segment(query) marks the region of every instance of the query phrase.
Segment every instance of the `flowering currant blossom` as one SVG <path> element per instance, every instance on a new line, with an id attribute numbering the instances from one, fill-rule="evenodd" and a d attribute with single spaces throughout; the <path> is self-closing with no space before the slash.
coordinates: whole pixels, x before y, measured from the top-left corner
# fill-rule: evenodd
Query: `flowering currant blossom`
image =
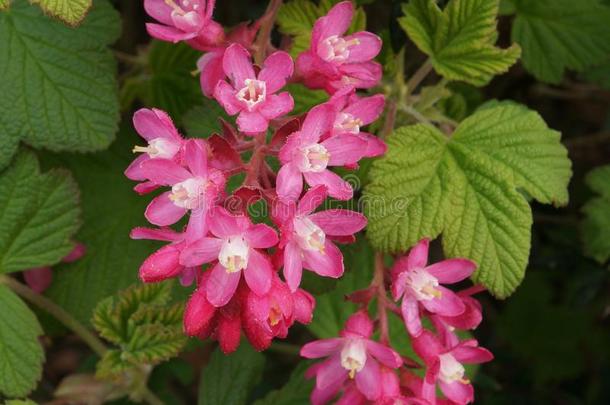
<path id="1" fill-rule="evenodd" d="M 183 251 L 180 257 L 180 262 L 186 266 L 196 266 L 207 263 L 218 261 L 213 267 L 209 280 L 206 286 L 206 296 L 209 302 L 218 307 L 224 306 L 231 298 L 236 290 L 243 270 L 247 285 L 255 294 L 262 295 L 267 293 L 271 287 L 273 269 L 267 256 L 257 250 L 269 248 L 275 246 L 278 241 L 277 233 L 269 226 L 262 224 L 252 224 L 248 217 L 241 215 L 236 216 L 232 215 L 222 207 L 216 207 L 210 212 L 209 221 L 209 227 L 212 237 L 204 237 L 188 245 Z"/>
<path id="2" fill-rule="evenodd" d="M 465 370 L 463 364 L 475 364 L 487 362 L 493 359 L 493 354 L 486 349 L 479 347 L 475 339 L 464 341 L 450 348 L 443 346 L 438 338 L 428 331 L 423 331 L 419 337 L 413 339 L 413 347 L 415 351 L 424 361 L 427 369 L 422 388 L 422 398 L 433 403 L 435 396 L 435 385 L 437 381 L 443 394 L 450 400 L 458 404 L 466 404 L 474 401 L 474 390 L 469 380 L 465 378 Z"/>
<path id="3" fill-rule="evenodd" d="M 187 232 L 181 233 L 176 232 L 169 228 L 153 229 L 137 227 L 133 229 L 129 236 L 133 239 L 143 239 L 165 241 L 172 243 L 164 246 L 152 254 L 144 261 L 139 270 L 139 274 L 142 281 L 147 283 L 160 281 L 175 277 L 179 277 L 180 281 L 183 286 L 191 285 L 195 279 L 197 274 L 197 267 L 185 267 L 179 263 L 179 257 L 186 244 L 187 239 L 191 239 L 198 237 L 193 232 L 200 233 L 201 227 L 192 227 L 187 228 Z"/>
<path id="4" fill-rule="evenodd" d="M 53 272 L 52 267 L 46 266 L 44 267 L 34 268 L 23 271 L 24 280 L 29 287 L 36 292 L 41 293 L 45 291 L 49 287 L 52 282 L 53 276 Z M 64 263 L 71 263 L 77 261 L 85 255 L 86 251 L 85 245 L 81 243 L 76 243 L 75 247 L 65 256 L 60 260 Z"/>
<path id="5" fill-rule="evenodd" d="M 358 88 L 370 88 L 376 85 L 382 77 L 382 67 L 372 59 L 381 51 L 382 40 L 377 36 L 366 31 L 344 36 L 351 24 L 354 12 L 354 7 L 351 1 L 344 1 L 334 6 L 327 15 L 318 19 L 313 28 L 310 49 L 302 53 L 298 56 L 296 64 L 297 72 L 303 79 L 305 85 L 311 88 L 324 89 L 331 94 L 342 87 L 351 86 Z"/>
<path id="6" fill-rule="evenodd" d="M 173 161 L 164 159 L 150 159 L 140 165 L 140 170 L 144 177 L 158 185 L 171 186 L 171 190 L 164 193 L 152 200 L 146 210 L 145 215 L 150 223 L 160 226 L 168 226 L 178 222 L 190 209 L 191 215 L 189 223 L 196 221 L 197 225 L 205 227 L 207 212 L 224 187 L 224 175 L 219 171 L 207 166 L 208 149 L 206 143 L 199 139 L 191 139 L 186 142 L 184 157 L 185 168 Z"/>
<path id="7" fill-rule="evenodd" d="M 179 162 L 182 154 L 182 149 L 185 141 L 178 132 L 169 116 L 164 111 L 157 109 L 144 109 L 137 110 L 133 117 L 133 125 L 140 136 L 147 141 L 148 146 L 135 146 L 133 152 L 143 153 L 133 161 L 125 171 L 126 177 L 132 180 L 139 181 L 143 181 L 147 180 L 146 176 L 141 169 L 143 163 L 151 159 L 164 159 L 173 160 Z M 136 191 L 142 193 L 154 190 L 158 186 L 152 182 L 146 182 L 136 185 Z"/>
<path id="8" fill-rule="evenodd" d="M 377 120 L 383 111 L 385 103 L 385 96 L 378 94 L 370 97 L 358 98 L 355 93 L 354 89 L 349 86 L 336 92 L 328 103 L 335 108 L 336 113 L 331 136 L 347 133 L 356 135 L 362 139 L 367 143 L 366 151 L 363 157 L 376 157 L 384 154 L 387 148 L 386 144 L 377 136 L 361 131 L 361 127 L 369 124 Z"/>
<path id="9" fill-rule="evenodd" d="M 214 97 L 224 108 L 229 115 L 239 114 L 237 121 L 239 130 L 247 134 L 252 135 L 266 131 L 270 121 L 288 113 L 294 108 L 294 102 L 292 96 L 287 92 L 276 94 L 286 83 L 287 79 L 293 74 L 293 62 L 291 58 L 286 52 L 278 51 L 270 55 L 264 62 L 261 70 L 257 76 L 248 52 L 242 45 L 236 43 L 227 48 L 223 57 L 223 69 L 225 74 L 230 80 L 230 84 L 223 80 L 218 82 L 214 91 Z"/>
<path id="10" fill-rule="evenodd" d="M 302 356 L 308 358 L 330 357 L 315 369 L 316 381 L 316 388 L 320 390 L 337 392 L 348 378 L 355 379 L 357 389 L 369 400 L 377 400 L 382 394 L 382 377 L 379 362 L 392 369 L 400 368 L 402 361 L 400 355 L 390 348 L 370 339 L 373 332 L 373 323 L 365 311 L 360 311 L 349 317 L 340 337 L 315 341 L 304 345 L 300 352 Z"/>
<path id="11" fill-rule="evenodd" d="M 191 46 L 202 51 L 213 49 L 224 41 L 224 31 L 221 25 L 211 20 L 215 4 L 215 0 L 145 0 L 144 5 L 146 12 L 162 24 L 146 23 L 147 32 L 153 37 L 165 41 L 171 42 L 188 41 Z"/>
<path id="12" fill-rule="evenodd" d="M 342 253 L 329 237 L 350 237 L 364 228 L 367 222 L 366 217 L 358 212 L 341 209 L 333 209 L 312 213 L 327 198 L 327 190 L 325 186 L 321 185 L 308 190 L 298 204 L 294 202 L 284 203 L 277 200 L 274 209 L 274 219 L 279 223 L 281 232 L 280 247 L 283 251 L 284 276 L 291 290 L 296 291 L 300 283 L 303 268 L 309 269 L 322 276 L 337 278 L 343 274 L 344 269 Z"/>
<path id="13" fill-rule="evenodd" d="M 329 170 L 328 166 L 343 166 L 357 163 L 363 156 L 367 146 L 366 142 L 357 136 L 349 133 L 345 133 L 333 136 L 321 142 L 321 137 L 332 130 L 335 117 L 335 112 L 332 106 L 327 104 L 323 104 L 313 108 L 307 115 L 300 130 L 290 135 L 279 153 L 279 158 L 282 165 L 278 173 L 276 184 L 278 197 L 285 201 L 295 201 L 300 195 L 303 188 L 303 176 L 310 187 L 318 185 L 327 185 L 329 196 L 346 201 L 352 197 L 353 191 L 351 185 Z"/>
<path id="14" fill-rule="evenodd" d="M 463 314 L 466 309 L 465 305 L 460 297 L 450 290 L 439 285 L 439 283 L 454 283 L 465 279 L 473 273 L 476 267 L 474 263 L 465 259 L 450 259 L 427 266 L 429 241 L 425 238 L 412 248 L 409 254 L 396 261 L 392 270 L 392 293 L 395 300 L 402 298 L 401 310 L 406 327 L 411 335 L 416 336 L 422 333 L 422 326 L 420 316 L 420 304 L 429 312 L 443 316 L 454 317 Z"/>

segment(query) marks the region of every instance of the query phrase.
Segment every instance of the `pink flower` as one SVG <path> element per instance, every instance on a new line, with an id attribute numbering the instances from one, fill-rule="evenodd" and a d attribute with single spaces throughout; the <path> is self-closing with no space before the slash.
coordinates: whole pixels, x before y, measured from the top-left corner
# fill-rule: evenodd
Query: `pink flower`
<path id="1" fill-rule="evenodd" d="M 38 293 L 42 293 L 51 286 L 53 275 L 52 267 L 46 266 L 44 267 L 34 268 L 23 271 L 24 280 L 31 289 Z M 86 246 L 81 243 L 76 243 L 75 247 L 65 256 L 60 260 L 64 263 L 72 263 L 78 260 L 84 256 L 86 252 Z"/>
<path id="2" fill-rule="evenodd" d="M 362 139 L 367 143 L 366 151 L 363 157 L 376 157 L 384 154 L 387 148 L 386 144 L 379 138 L 372 134 L 361 131 L 361 127 L 369 124 L 377 120 L 383 111 L 385 103 L 385 97 L 380 94 L 364 98 L 358 98 L 355 93 L 353 88 L 348 87 L 335 93 L 329 102 L 335 109 L 336 113 L 331 136 L 343 134 L 351 134 L 356 135 Z"/>
<path id="3" fill-rule="evenodd" d="M 230 84 L 224 80 L 217 83 L 214 92 L 214 97 L 224 108 L 229 115 L 239 114 L 237 122 L 240 131 L 252 135 L 266 131 L 270 120 L 275 119 L 290 112 L 295 105 L 291 95 L 287 92 L 283 92 L 278 95 L 274 94 L 284 86 L 287 79 L 293 74 L 293 63 L 291 58 L 286 52 L 278 51 L 270 55 L 264 62 L 260 73 L 256 74 L 248 52 L 241 44 L 233 44 L 225 51 L 222 62 L 224 74 L 230 79 Z"/>
<path id="4" fill-rule="evenodd" d="M 172 242 L 161 248 L 149 256 L 142 264 L 139 270 L 139 274 L 142 281 L 146 283 L 163 281 L 170 278 L 179 277 L 182 285 L 185 286 L 191 285 L 195 279 L 197 274 L 197 268 L 193 267 L 185 267 L 179 263 L 179 258 L 180 254 L 186 245 L 186 241 L 197 236 L 190 234 L 197 229 L 194 227 L 187 228 L 187 232 L 183 233 L 178 233 L 169 228 L 155 229 L 143 228 L 139 227 L 133 229 L 130 234 L 131 239 L 144 239 Z"/>
<path id="5" fill-rule="evenodd" d="M 442 345 L 438 338 L 428 331 L 423 331 L 420 336 L 412 340 L 414 350 L 425 362 L 427 369 L 422 388 L 422 398 L 433 403 L 435 396 L 435 384 L 438 383 L 443 394 L 450 400 L 458 404 L 466 404 L 474 401 L 474 390 L 469 380 L 465 376 L 465 369 L 463 364 L 475 364 L 487 362 L 493 359 L 492 353 L 485 349 L 478 346 L 477 340 L 466 340 L 449 349 Z"/>
<path id="6" fill-rule="evenodd" d="M 342 166 L 356 163 L 361 159 L 367 148 L 367 143 L 356 135 L 346 133 L 333 136 L 321 142 L 321 137 L 326 133 L 332 130 L 336 113 L 331 105 L 325 104 L 315 107 L 308 113 L 303 123 L 301 130 L 290 135 L 279 153 L 279 158 L 282 164 L 277 176 L 276 185 L 278 195 L 281 200 L 288 201 L 295 201 L 300 195 L 303 188 L 303 176 L 310 187 L 318 185 L 326 185 L 330 196 L 343 200 L 352 198 L 353 192 L 351 185 L 329 170 L 328 166 Z"/>
<path id="7" fill-rule="evenodd" d="M 212 237 L 204 237 L 188 245 L 180 256 L 180 262 L 187 266 L 196 266 L 218 260 L 211 271 L 210 279 L 206 285 L 206 296 L 208 301 L 217 307 L 224 306 L 231 298 L 237 288 L 243 270 L 246 283 L 253 292 L 259 295 L 265 295 L 271 287 L 273 270 L 270 262 L 266 255 L 257 250 L 269 248 L 277 244 L 278 240 L 276 232 L 268 226 L 263 224 L 253 224 L 245 215 L 233 216 L 223 208 L 217 207 L 210 213 L 209 224 Z"/>
<path id="8" fill-rule="evenodd" d="M 290 291 L 286 284 L 282 282 L 276 273 L 274 273 L 271 288 L 267 294 L 261 296 L 250 291 L 247 296 L 244 308 L 243 327 L 246 336 L 256 350 L 266 350 L 274 337 L 287 338 L 288 330 L 295 321 L 305 324 L 311 322 L 315 301 L 313 297 L 304 290 Z"/>
<path id="9" fill-rule="evenodd" d="M 173 161 L 164 159 L 151 159 L 140 164 L 140 171 L 144 177 L 158 185 L 171 186 L 171 190 L 160 195 L 151 201 L 146 210 L 145 215 L 150 223 L 160 226 L 169 226 L 181 219 L 188 211 L 192 211 L 189 222 L 197 220 L 199 225 L 205 227 L 207 212 L 220 192 L 224 189 L 224 177 L 220 171 L 209 168 L 207 163 L 208 151 L 206 143 L 200 139 L 191 139 L 186 142 L 184 157 L 185 168 Z"/>
<path id="10" fill-rule="evenodd" d="M 318 390 L 337 392 L 348 378 L 355 379 L 357 389 L 369 400 L 377 400 L 382 394 L 382 375 L 379 362 L 392 369 L 400 367 L 402 363 L 400 355 L 390 348 L 370 339 L 373 332 L 373 323 L 364 310 L 354 314 L 347 320 L 346 325 L 339 338 L 324 339 L 308 343 L 301 350 L 301 356 L 308 358 L 330 357 L 316 368 L 316 386 Z"/>
<path id="11" fill-rule="evenodd" d="M 188 41 L 190 45 L 200 50 L 207 50 L 212 49 L 224 41 L 224 30 L 220 25 L 212 20 L 212 15 L 216 0 L 144 0 L 145 11 L 152 17 L 162 24 L 146 23 L 147 32 L 153 37 L 165 41 L 173 42 Z"/>
<path id="12" fill-rule="evenodd" d="M 323 276 L 337 278 L 343 274 L 344 269 L 342 252 L 329 238 L 335 236 L 340 237 L 351 236 L 363 229 L 366 225 L 367 221 L 365 216 L 357 212 L 341 209 L 332 209 L 323 211 L 313 212 L 327 198 L 327 188 L 321 185 L 308 190 L 298 204 L 292 202 L 287 204 L 277 200 L 273 213 L 276 220 L 281 224 L 281 236 L 280 247 L 283 251 L 284 276 L 292 291 L 296 291 L 300 283 L 303 267 Z"/>
<path id="13" fill-rule="evenodd" d="M 466 307 L 462 300 L 452 291 L 439 285 L 442 283 L 454 283 L 466 279 L 474 272 L 476 265 L 471 261 L 464 259 L 450 259 L 427 266 L 427 261 L 429 241 L 425 238 L 412 248 L 409 254 L 396 261 L 392 270 L 392 293 L 395 300 L 402 298 L 401 310 L 407 329 L 412 336 L 419 336 L 423 331 L 420 316 L 420 304 L 429 312 L 446 317 L 455 317 L 464 313 Z"/>
<path id="14" fill-rule="evenodd" d="M 327 15 L 318 19 L 315 24 L 313 29 L 310 49 L 300 54 L 296 61 L 297 73 L 303 77 L 305 85 L 311 88 L 325 89 L 331 94 L 342 87 L 351 86 L 358 88 L 370 88 L 376 85 L 381 78 L 382 72 L 381 66 L 372 59 L 380 52 L 382 41 L 378 36 L 366 31 L 344 36 L 351 24 L 354 12 L 354 7 L 351 1 L 344 1 L 334 6 Z"/>
<path id="15" fill-rule="evenodd" d="M 146 147 L 140 146 L 134 146 L 133 153 L 138 152 L 142 153 L 139 157 L 134 160 L 125 171 L 126 177 L 132 180 L 139 181 L 143 181 L 147 180 L 146 174 L 142 170 L 142 164 L 151 159 L 165 159 L 179 161 L 182 153 L 182 149 L 185 141 L 178 132 L 169 116 L 164 111 L 157 109 L 143 109 L 137 110 L 133 117 L 133 125 L 140 136 L 147 141 L 148 145 Z M 145 182 L 136 186 L 136 191 L 143 193 L 151 191 L 158 187 L 152 182 Z"/>

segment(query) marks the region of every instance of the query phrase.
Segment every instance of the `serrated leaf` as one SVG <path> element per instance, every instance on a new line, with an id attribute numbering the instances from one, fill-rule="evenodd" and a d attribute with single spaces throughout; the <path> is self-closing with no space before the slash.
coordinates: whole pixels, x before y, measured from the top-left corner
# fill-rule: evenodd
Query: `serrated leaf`
<path id="1" fill-rule="evenodd" d="M 37 4 L 47 13 L 73 26 L 81 22 L 85 17 L 92 5 L 92 0 L 31 0 L 32 3 Z"/>
<path id="2" fill-rule="evenodd" d="M 587 185 L 600 196 L 591 199 L 582 207 L 582 211 L 585 215 L 582 225 L 582 236 L 584 244 L 584 250 L 586 255 L 595 259 L 600 263 L 605 263 L 610 257 L 610 165 L 606 165 L 593 170 L 587 175 L 586 180 Z"/>
<path id="3" fill-rule="evenodd" d="M 308 362 L 300 361 L 295 369 L 293 370 L 287 383 L 279 389 L 272 391 L 263 398 L 255 402 L 254 405 L 306 405 L 310 404 L 310 395 L 314 387 L 315 381 L 314 379 L 305 379 L 305 372 L 311 364 Z"/>
<path id="4" fill-rule="evenodd" d="M 199 386 L 198 405 L 241 405 L 246 403 L 251 390 L 261 378 L 265 360 L 263 355 L 253 350 L 249 345 L 241 344 L 237 351 L 229 355 L 225 355 L 217 348 L 212 354 L 210 360 L 202 372 Z"/>
<path id="5" fill-rule="evenodd" d="M 432 64 L 436 72 L 448 79 L 468 82 L 477 86 L 485 85 L 493 76 L 507 71 L 510 66 L 515 63 L 520 54 L 519 46 L 513 45 L 507 49 L 501 49 L 493 46 L 497 38 L 496 23 L 499 0 L 450 0 L 444 11 L 440 9 L 434 0 L 413 0 L 403 6 L 405 16 L 399 19 L 401 25 L 420 50 L 430 56 Z"/>
<path id="6" fill-rule="evenodd" d="M 226 122 L 231 122 L 232 120 L 215 100 L 204 99 L 203 104 L 192 108 L 183 116 L 183 122 L 186 129 L 186 133 L 191 137 L 202 138 L 206 138 L 215 133 L 222 133 L 222 128 L 219 121 L 219 118 L 223 118 Z"/>
<path id="7" fill-rule="evenodd" d="M 511 0 L 516 9 L 516 18 L 513 24 L 512 33 L 513 40 L 520 44 L 523 50 L 523 65 L 540 80 L 552 83 L 560 83 L 566 69 L 581 71 L 588 67 L 604 62 L 610 53 L 610 8 L 600 4 L 598 0 L 581 0 L 576 2 L 569 0 Z"/>
<path id="8" fill-rule="evenodd" d="M 501 298 L 510 295 L 522 280 L 527 263 L 530 245 L 531 210 L 521 190 L 542 203 L 567 204 L 567 187 L 571 174 L 571 165 L 566 150 L 559 142 L 559 134 L 549 129 L 537 114 L 515 103 L 488 103 L 459 125 L 450 139 L 432 126 L 418 125 L 400 128 L 388 139 L 388 153 L 374 163 L 370 173 L 371 181 L 365 191 L 369 223 L 367 235 L 376 249 L 394 252 L 405 251 L 423 237 L 434 238 L 442 233 L 444 253 L 450 257 L 467 257 L 479 265 L 472 279 L 484 284 L 493 294 Z"/>
<path id="9" fill-rule="evenodd" d="M 45 17 L 41 11 L 24 0 L 16 0 L 8 11 L 0 13 L 0 71 L 2 75 L 0 82 L 0 111 L 0 130 L 2 134 L 0 144 L 0 168 L 5 166 L 15 152 L 20 141 L 36 147 L 59 151 L 69 150 L 85 152 L 107 148 L 116 133 L 119 114 L 114 60 L 106 46 L 117 38 L 119 33 L 119 23 L 118 14 L 107 1 L 98 0 L 81 26 L 75 29 Z"/>
<path id="10" fill-rule="evenodd" d="M 0 273 L 8 273 L 38 267 L 53 265 L 59 262 L 73 247 L 72 239 L 78 228 L 80 213 L 78 188 L 69 172 L 62 170 L 52 170 L 43 174 L 33 153 L 25 151 L 16 156 L 12 165 L 0 175 L 0 248 Z"/>
<path id="11" fill-rule="evenodd" d="M 44 333 L 34 314 L 17 295 L 10 290 L 7 286 L 0 284 L 0 337 L 0 393 L 5 396 L 12 397 L 25 397 L 34 389 L 42 374 L 42 365 L 44 358 L 44 351 L 37 338 Z"/>
<path id="12" fill-rule="evenodd" d="M 280 31 L 284 34 L 293 36 L 293 42 L 289 52 L 294 58 L 300 53 L 308 49 L 310 45 L 311 33 L 316 20 L 321 17 L 327 14 L 332 7 L 341 0 L 321 0 L 319 6 L 309 0 L 293 0 L 282 4 L 278 12 L 277 21 Z M 352 33 L 362 31 L 366 28 L 366 15 L 362 8 L 357 8 L 354 13 L 354 17 L 347 33 Z"/>
<path id="13" fill-rule="evenodd" d="M 135 282 L 138 275 L 138 268 L 146 257 L 159 247 L 158 243 L 143 240 L 135 241 L 128 238 L 132 228 L 147 225 L 143 213 L 148 202 L 146 198 L 137 195 L 132 189 L 134 183 L 125 178 L 122 173 L 135 156 L 130 152 L 133 146 L 142 140 L 135 135 L 134 129 L 125 127 L 120 133 L 119 139 L 107 151 L 91 155 L 76 155 L 70 154 L 47 156 L 48 163 L 70 168 L 80 187 L 83 212 L 83 224 L 76 238 L 87 247 L 87 254 L 76 262 L 55 266 L 54 281 L 46 293 L 56 302 L 82 322 L 88 324 L 91 320 L 93 310 L 98 302 Z"/>
<path id="14" fill-rule="evenodd" d="M 294 83 L 296 84 L 290 84 L 284 89 L 287 91 L 293 96 L 294 102 L 294 107 L 292 114 L 296 116 L 307 113 L 311 108 L 328 100 L 328 95 L 324 91 L 318 90 L 312 90 L 307 88 L 303 85 Z"/>
<path id="15" fill-rule="evenodd" d="M 345 300 L 345 296 L 353 292 L 367 287 L 370 282 L 374 265 L 374 253 L 369 243 L 363 237 L 354 244 L 342 247 L 345 264 L 345 273 L 337 283 L 336 288 L 330 292 L 316 296 L 316 306 L 313 321 L 306 327 L 319 338 L 330 338 L 338 335 L 348 317 L 357 310 L 357 305 Z"/>

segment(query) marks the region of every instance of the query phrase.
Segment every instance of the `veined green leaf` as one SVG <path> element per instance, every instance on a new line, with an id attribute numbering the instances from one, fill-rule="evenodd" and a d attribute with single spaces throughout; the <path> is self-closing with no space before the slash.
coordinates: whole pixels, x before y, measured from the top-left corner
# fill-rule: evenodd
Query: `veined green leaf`
<path id="1" fill-rule="evenodd" d="M 42 9 L 47 13 L 73 26 L 81 22 L 85 17 L 92 5 L 92 0 L 31 0 L 32 3 L 39 4 Z"/>
<path id="2" fill-rule="evenodd" d="M 600 196 L 593 198 L 583 206 L 582 210 L 585 215 L 582 225 L 582 235 L 586 254 L 601 263 L 607 262 L 610 257 L 610 165 L 606 165 L 593 170 L 587 175 L 586 180 L 587 185 Z"/>
<path id="3" fill-rule="evenodd" d="M 44 359 L 44 352 L 38 338 L 43 332 L 34 314 L 21 299 L 6 286 L 0 284 L 0 337 L 0 394 L 9 397 L 23 397 L 28 395 L 35 387 L 42 374 L 42 363 Z"/>
<path id="4" fill-rule="evenodd" d="M 305 378 L 305 372 L 311 364 L 305 361 L 300 361 L 294 371 L 292 372 L 288 381 L 284 386 L 277 390 L 272 391 L 262 399 L 255 402 L 254 405 L 306 405 L 310 404 L 310 394 L 314 387 L 315 380 Z"/>
<path id="5" fill-rule="evenodd" d="M 40 173 L 37 158 L 30 152 L 21 152 L 14 160 L 13 165 L 0 175 L 0 212 L 4 213 L 0 217 L 0 273 L 8 273 L 38 267 L 53 265 L 59 262 L 73 247 L 72 239 L 80 224 L 79 190 L 70 173 L 64 170 L 52 170 L 44 174 Z"/>
<path id="6" fill-rule="evenodd" d="M 0 71 L 2 75 L 0 82 L 0 111 L 0 169 L 7 165 L 21 140 L 34 147 L 60 151 L 68 150 L 84 152 L 104 149 L 110 144 L 117 129 L 119 113 L 115 75 L 115 62 L 106 46 L 117 38 L 119 33 L 119 15 L 106 0 L 98 0 L 83 23 L 75 29 L 45 17 L 41 11 L 24 0 L 16 0 L 7 11 L 0 13 Z"/>
<path id="7" fill-rule="evenodd" d="M 495 75 L 505 72 L 519 58 L 520 52 L 518 45 L 514 45 L 505 50 L 493 46 L 497 38 L 496 23 L 499 0 L 451 0 L 444 10 L 440 9 L 434 0 L 412 0 L 402 8 L 406 16 L 399 19 L 400 24 L 419 48 L 430 57 L 434 68 L 439 74 L 451 80 L 463 81 L 479 86 L 485 85 Z"/>
<path id="8" fill-rule="evenodd" d="M 513 40 L 520 44 L 523 50 L 523 65 L 540 80 L 552 83 L 559 83 L 562 79 L 565 68 L 580 71 L 605 61 L 610 54 L 610 7 L 602 5 L 598 0 L 511 0 L 516 9 L 516 18 L 513 25 L 512 34 Z"/>
<path id="9" fill-rule="evenodd" d="M 450 139 L 432 126 L 418 125 L 400 128 L 388 139 L 388 153 L 374 163 L 370 173 L 371 181 L 365 191 L 369 223 L 367 235 L 376 249 L 394 252 L 405 251 L 423 237 L 435 238 L 442 233 L 445 254 L 450 257 L 467 257 L 479 265 L 472 279 L 483 284 L 495 295 L 502 298 L 511 294 L 522 280 L 528 260 L 530 244 L 531 211 L 521 190 L 542 203 L 567 204 L 567 185 L 571 176 L 571 165 L 558 133 L 549 129 L 538 114 L 513 103 L 487 103 L 470 117 L 462 122 Z"/>

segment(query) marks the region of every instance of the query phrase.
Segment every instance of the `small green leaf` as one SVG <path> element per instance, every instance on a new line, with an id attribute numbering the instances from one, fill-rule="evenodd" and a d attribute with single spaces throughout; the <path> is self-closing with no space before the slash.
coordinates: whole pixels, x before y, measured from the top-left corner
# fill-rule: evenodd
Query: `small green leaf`
<path id="1" fill-rule="evenodd" d="M 565 69 L 580 71 L 605 61 L 610 53 L 610 8 L 600 4 L 598 0 L 581 0 L 577 1 L 567 0 L 511 0 L 516 10 L 516 18 L 513 24 L 512 33 L 513 40 L 520 44 L 523 50 L 523 63 L 525 68 L 541 80 L 551 83 L 558 83 L 562 80 Z"/>
<path id="2" fill-rule="evenodd" d="M 506 72 L 510 66 L 514 64 L 520 55 L 520 48 L 515 44 L 505 50 L 493 46 L 497 38 L 496 23 L 499 0 L 451 0 L 444 10 L 440 9 L 434 0 L 412 0 L 403 9 L 405 16 L 399 19 L 401 25 L 420 50 L 430 56 L 434 69 L 447 79 L 467 82 L 479 86 L 486 85 L 494 75 Z"/>
<path id="3" fill-rule="evenodd" d="M 295 106 L 292 113 L 293 114 L 298 116 L 307 112 L 313 107 L 319 104 L 325 103 L 328 99 L 327 93 L 321 90 L 312 90 L 305 87 L 303 84 L 289 84 L 284 90 L 289 92 L 293 97 Z"/>
<path id="4" fill-rule="evenodd" d="M 203 138 L 207 138 L 215 133 L 222 134 L 222 128 L 218 118 L 222 118 L 226 121 L 231 122 L 230 118 L 220 106 L 219 104 L 212 100 L 204 99 L 203 104 L 192 108 L 183 116 L 183 122 L 186 129 L 186 133 L 191 137 Z"/>
<path id="5" fill-rule="evenodd" d="M 70 25 L 74 26 L 81 22 L 85 17 L 92 5 L 92 0 L 30 0 L 32 3 L 39 4 L 44 12 L 56 17 Z"/>
<path id="6" fill-rule="evenodd" d="M 310 404 L 310 395 L 314 387 L 315 379 L 305 379 L 305 372 L 311 364 L 304 361 L 300 361 L 294 371 L 292 372 L 288 381 L 284 386 L 277 390 L 272 391 L 263 398 L 255 402 L 254 405 L 306 405 Z"/>
<path id="7" fill-rule="evenodd" d="M 350 293 L 367 287 L 370 282 L 374 265 L 374 253 L 369 243 L 363 237 L 355 243 L 342 248 L 345 264 L 345 273 L 337 283 L 336 288 L 330 292 L 320 295 L 316 297 L 316 306 L 313 321 L 306 327 L 319 338 L 337 337 L 348 317 L 358 309 L 356 304 L 346 301 L 345 296 Z"/>
<path id="8" fill-rule="evenodd" d="M 73 247 L 72 239 L 78 228 L 80 215 L 78 187 L 68 171 L 62 170 L 52 170 L 43 174 L 40 171 L 37 159 L 31 152 L 22 152 L 15 158 L 14 162 L 0 177 L 0 210 L 3 214 L 0 218 L 0 273 L 8 273 L 38 267 L 53 265 L 59 262 Z"/>
<path id="9" fill-rule="evenodd" d="M 522 280 L 528 260 L 530 244 L 531 211 L 522 191 L 542 203 L 567 204 L 567 187 L 571 174 L 571 165 L 558 133 L 549 129 L 539 115 L 522 106 L 507 102 L 502 103 L 492 102 L 482 107 L 472 116 L 462 122 L 450 138 L 431 126 L 419 125 L 400 128 L 388 139 L 388 153 L 374 163 L 370 173 L 371 181 L 365 191 L 369 221 L 367 235 L 376 249 L 394 252 L 405 251 L 423 237 L 435 238 L 442 233 L 444 253 L 450 257 L 467 257 L 479 265 L 472 279 L 483 284 L 495 295 L 502 298 L 511 294 Z"/>
<path id="10" fill-rule="evenodd" d="M 0 13 L 0 67 L 3 76 L 0 82 L 0 134 L 0 169 L 7 165 L 21 140 L 34 147 L 60 151 L 67 150 L 85 152 L 104 149 L 110 144 L 116 132 L 119 113 L 115 75 L 115 61 L 106 46 L 115 41 L 119 33 L 119 21 L 118 14 L 107 1 L 98 0 L 83 23 L 75 29 L 45 17 L 37 7 L 32 7 L 26 0 L 16 0 L 7 12 Z"/>
<path id="11" fill-rule="evenodd" d="M 5 396 L 12 397 L 25 397 L 34 389 L 42 374 L 42 365 L 44 358 L 44 352 L 38 338 L 43 332 L 36 317 L 23 301 L 6 286 L 0 284 L 0 343 L 0 393 Z"/>
<path id="12" fill-rule="evenodd" d="M 593 198 L 583 206 L 582 210 L 585 215 L 582 225 L 582 235 L 585 254 L 601 263 L 605 263 L 610 257 L 610 165 L 606 165 L 593 170 L 587 175 L 586 180 L 587 185 L 600 196 Z"/>
<path id="13" fill-rule="evenodd" d="M 251 390 L 261 379 L 265 360 L 263 355 L 255 351 L 247 344 L 241 344 L 237 351 L 229 355 L 224 355 L 218 348 L 214 351 L 209 362 L 202 372 L 199 386 L 198 405 L 241 405 L 246 403 Z"/>

